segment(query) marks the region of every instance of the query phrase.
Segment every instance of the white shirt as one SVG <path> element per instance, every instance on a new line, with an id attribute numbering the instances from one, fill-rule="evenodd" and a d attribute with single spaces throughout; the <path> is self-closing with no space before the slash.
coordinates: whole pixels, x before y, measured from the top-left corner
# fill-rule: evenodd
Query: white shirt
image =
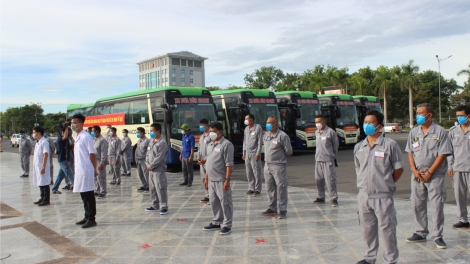
<path id="1" fill-rule="evenodd" d="M 43 162 L 43 157 L 45 153 L 49 153 L 47 154 L 50 155 L 49 147 L 49 143 L 43 136 L 35 145 L 34 155 L 33 176 L 33 184 L 36 186 L 43 186 L 48 185 L 51 183 L 50 172 L 50 162 L 46 162 L 45 173 L 41 175 L 41 170 Z"/>
<path id="2" fill-rule="evenodd" d="M 94 190 L 95 173 L 95 169 L 92 162 L 91 163 L 90 154 L 95 154 L 94 144 L 93 139 L 90 134 L 83 130 L 76 136 L 74 150 L 74 162 L 75 170 L 73 192 L 86 192 Z"/>

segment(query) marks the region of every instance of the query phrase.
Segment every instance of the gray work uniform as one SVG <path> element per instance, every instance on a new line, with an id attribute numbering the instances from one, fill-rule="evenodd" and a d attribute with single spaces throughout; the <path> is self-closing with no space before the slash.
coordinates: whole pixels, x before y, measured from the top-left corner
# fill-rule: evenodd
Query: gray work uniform
<path id="1" fill-rule="evenodd" d="M 444 203 L 446 200 L 446 191 L 444 179 L 447 171 L 447 160 L 441 165 L 433 174 L 426 184 L 417 180 L 413 174 L 411 175 L 412 185 L 412 192 L 411 197 L 415 222 L 416 233 L 425 239 L 429 233 L 427 217 L 427 201 L 428 195 L 431 204 L 433 219 L 431 231 L 431 239 L 435 240 L 442 237 L 444 222 Z M 413 154 L 416 169 L 421 172 L 426 172 L 433 164 L 439 155 L 448 155 L 452 153 L 450 141 L 446 131 L 443 127 L 437 125 L 432 123 L 426 135 L 422 131 L 420 126 L 415 127 L 410 131 L 405 151 Z"/>
<path id="2" fill-rule="evenodd" d="M 198 148 L 197 159 L 204 159 L 207 163 L 206 157 L 207 159 L 207 146 L 211 141 L 210 137 L 209 136 L 209 132 L 205 133 L 207 134 L 202 134 L 199 140 L 199 144 Z M 206 170 L 206 164 L 202 164 L 204 165 L 200 165 L 200 174 L 202 182 L 204 185 Z M 209 198 L 209 191 L 204 189 L 206 197 Z"/>
<path id="3" fill-rule="evenodd" d="M 371 148 L 367 138 L 356 144 L 354 149 L 355 167 L 357 178 L 357 187 L 359 188 L 358 201 L 360 223 L 363 231 L 363 237 L 365 248 L 365 252 L 364 259 L 370 263 L 375 263 L 379 246 L 379 236 L 378 231 L 379 227 L 385 246 L 383 256 L 385 263 L 397 263 L 399 255 L 397 244 L 396 228 L 397 224 L 396 213 L 393 197 L 396 187 L 392 175 L 393 171 L 404 167 L 404 163 L 401 150 L 397 142 L 391 139 L 385 138 L 380 135 L 375 143 Z"/>
<path id="4" fill-rule="evenodd" d="M 21 160 L 21 165 L 23 172 L 24 170 L 24 175 L 29 175 L 30 167 L 30 157 L 32 150 L 31 140 L 29 138 L 23 137 L 20 141 L 19 147 L 19 151 Z"/>
<path id="5" fill-rule="evenodd" d="M 68 139 L 69 141 L 69 145 L 68 164 L 72 169 L 74 172 L 74 159 L 73 150 L 75 150 L 71 146 L 74 142 L 73 136 Z M 64 177 L 66 184 L 70 186 L 71 184 L 70 179 L 69 181 L 68 177 Z M 57 140 L 56 141 L 57 143 Z"/>
<path id="6" fill-rule="evenodd" d="M 148 148 L 145 165 L 152 171 L 149 171 L 149 184 L 150 194 L 152 202 L 152 207 L 156 209 L 168 209 L 167 179 L 165 170 L 166 171 L 167 166 L 166 163 L 166 157 L 168 150 L 168 145 L 164 138 L 160 137 L 156 142 L 154 140 L 150 140 Z"/>
<path id="7" fill-rule="evenodd" d="M 457 207 L 457 215 L 460 221 L 466 223 L 468 222 L 467 199 L 467 191 L 469 191 L 470 175 L 470 128 L 465 133 L 460 126 L 453 126 L 449 132 L 449 139 L 451 143 L 452 154 L 448 156 L 447 160 L 448 162 L 448 170 L 454 170 L 453 184 Z"/>
<path id="8" fill-rule="evenodd" d="M 278 129 L 272 138 L 270 131 L 266 132 L 263 138 L 265 151 L 265 164 L 264 173 L 265 181 L 269 202 L 269 209 L 277 212 L 277 201 L 279 195 L 279 210 L 282 212 L 287 212 L 288 192 L 287 157 L 291 156 L 293 152 L 289 136 L 284 132 Z"/>
<path id="9" fill-rule="evenodd" d="M 255 124 L 251 129 L 247 126 L 244 132 L 243 150 L 243 154 L 245 157 L 245 164 L 247 177 L 250 190 L 254 192 L 261 192 L 262 188 L 262 175 L 261 171 L 262 167 L 261 155 L 263 140 L 263 130 L 260 126 Z M 255 158 L 257 155 L 259 158 L 256 162 Z"/>
<path id="10" fill-rule="evenodd" d="M 120 160 L 121 145 L 121 141 L 116 135 L 115 137 L 110 139 L 108 142 L 108 153 L 109 165 L 110 165 L 113 176 L 113 178 L 112 182 L 117 183 L 121 183 L 121 178 L 120 171 L 122 160 Z M 116 161 L 117 160 L 120 162 L 116 163 Z"/>
<path id="11" fill-rule="evenodd" d="M 142 188 L 147 189 L 149 189 L 149 172 L 147 169 L 145 162 L 146 157 L 150 141 L 148 138 L 145 137 L 138 140 L 135 155 L 136 153 L 136 161 L 139 177 L 142 183 Z"/>
<path id="12" fill-rule="evenodd" d="M 53 156 L 55 152 L 55 148 L 54 140 L 48 136 L 46 135 L 45 137 L 49 144 L 49 148 L 50 152 L 49 153 L 50 171 L 51 179 L 51 183 L 53 183 Z"/>
<path id="13" fill-rule="evenodd" d="M 325 199 L 325 182 L 329 192 L 330 199 L 335 201 L 338 197 L 337 194 L 336 177 L 337 179 L 334 163 L 337 153 L 339 145 L 339 141 L 336 132 L 332 129 L 326 126 L 325 127 L 322 133 L 318 128 L 315 133 L 316 138 L 315 171 L 315 176 L 316 184 L 318 192 L 318 198 Z"/>
<path id="14" fill-rule="evenodd" d="M 121 162 L 122 160 L 123 173 L 129 175 L 131 174 L 131 149 L 132 143 L 131 139 L 127 136 L 125 137 L 123 137 L 121 141 L 121 149 L 122 155 Z"/>
<path id="15" fill-rule="evenodd" d="M 99 175 L 95 178 L 95 193 L 106 195 L 107 193 L 106 170 L 107 161 L 108 147 L 108 143 L 106 139 L 105 139 L 101 134 L 99 138 L 93 138 L 96 157 L 98 168 Z M 101 171 L 99 168 L 100 165 L 103 165 L 103 169 Z"/>
<path id="16" fill-rule="evenodd" d="M 232 229 L 233 209 L 232 191 L 231 187 L 226 191 L 224 191 L 224 183 L 225 183 L 227 167 L 233 167 L 234 163 L 234 148 L 232 143 L 223 137 L 221 137 L 217 143 L 210 142 L 207 146 L 206 172 L 208 176 L 208 186 L 210 205 L 214 217 L 212 221 L 212 225 L 222 225 L 228 228 Z"/>

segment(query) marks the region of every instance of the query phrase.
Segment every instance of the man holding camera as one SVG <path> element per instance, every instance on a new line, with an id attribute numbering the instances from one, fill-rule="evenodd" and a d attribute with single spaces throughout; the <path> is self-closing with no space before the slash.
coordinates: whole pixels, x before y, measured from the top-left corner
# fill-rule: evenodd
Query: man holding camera
<path id="1" fill-rule="evenodd" d="M 65 123 L 63 127 L 63 132 L 64 132 L 63 136 L 59 136 L 56 141 L 57 143 L 58 154 L 59 172 L 52 190 L 52 194 L 62 194 L 58 189 L 63 179 L 66 177 L 69 181 L 72 187 L 74 179 L 73 166 L 71 162 L 73 158 L 73 155 L 71 155 L 72 149 L 70 146 L 70 140 L 72 131 L 71 130 L 68 123 Z M 73 189 L 70 186 L 69 189 Z"/>

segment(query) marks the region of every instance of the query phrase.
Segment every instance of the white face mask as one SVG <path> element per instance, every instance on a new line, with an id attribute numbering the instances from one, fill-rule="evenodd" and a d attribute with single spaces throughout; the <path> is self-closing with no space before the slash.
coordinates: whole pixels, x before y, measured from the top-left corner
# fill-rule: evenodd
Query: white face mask
<path id="1" fill-rule="evenodd" d="M 127 134 L 126 133 L 122 133 L 122 135 L 124 138 Z"/>
<path id="2" fill-rule="evenodd" d="M 36 133 L 34 133 L 33 136 L 34 139 L 38 138 L 37 137 Z"/>
<path id="3" fill-rule="evenodd" d="M 107 128 L 108 133 L 110 130 L 110 128 Z"/>
<path id="4" fill-rule="evenodd" d="M 248 126 L 249 124 L 249 120 L 246 120 L 245 119 L 244 124 Z"/>
<path id="5" fill-rule="evenodd" d="M 71 127 L 72 131 L 77 131 L 77 125 L 75 124 L 71 124 Z"/>
<path id="6" fill-rule="evenodd" d="M 319 123 L 316 123 L 317 130 L 318 129 L 322 130 L 321 129 L 323 128 L 323 124 Z"/>
<path id="7" fill-rule="evenodd" d="M 109 132 L 109 135 L 112 136 L 113 134 L 113 132 Z"/>
<path id="8" fill-rule="evenodd" d="M 211 132 L 210 131 L 209 136 L 211 139 L 212 140 L 216 140 L 218 136 L 217 133 L 213 132 Z"/>

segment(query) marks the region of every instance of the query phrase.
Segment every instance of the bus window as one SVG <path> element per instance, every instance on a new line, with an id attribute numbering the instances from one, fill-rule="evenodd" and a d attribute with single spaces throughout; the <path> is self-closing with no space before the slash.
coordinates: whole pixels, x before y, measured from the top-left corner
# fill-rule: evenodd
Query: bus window
<path id="1" fill-rule="evenodd" d="M 129 112 L 129 116 L 128 120 L 129 124 L 148 124 L 149 122 L 148 103 L 147 99 L 142 99 L 144 100 L 139 100 L 128 102 L 130 103 Z"/>
<path id="2" fill-rule="evenodd" d="M 331 128 L 333 128 L 331 121 L 330 112 L 330 110 L 321 110 L 322 113 L 325 117 L 326 125 Z"/>
<path id="3" fill-rule="evenodd" d="M 232 125 L 231 129 L 234 134 L 242 133 L 241 132 L 241 126 L 240 122 L 241 118 L 242 110 L 238 108 L 234 108 L 236 109 L 230 109 L 230 115 L 229 113 L 230 119 L 230 124 Z"/>
<path id="4" fill-rule="evenodd" d="M 161 97 L 153 97 L 155 98 L 151 98 L 151 109 L 160 108 L 161 108 L 161 104 L 163 103 L 163 98 Z"/>
<path id="5" fill-rule="evenodd" d="M 199 132 L 199 121 L 204 118 L 208 119 L 209 123 L 215 122 L 216 120 L 213 104 L 195 104 L 179 103 L 181 104 L 176 104 L 171 107 L 173 114 L 173 122 L 171 125 L 171 133 L 176 134 L 180 133 L 180 127 L 184 124 L 188 124 L 192 132 Z"/>
<path id="6" fill-rule="evenodd" d="M 118 103 L 114 104 L 114 106 L 112 110 L 112 114 L 123 113 L 125 113 L 125 122 L 126 124 L 130 122 L 128 122 L 129 102 L 124 102 L 122 103 Z"/>
<path id="7" fill-rule="evenodd" d="M 113 106 L 114 105 L 106 105 L 102 106 L 99 106 L 96 110 L 96 115 L 105 115 L 113 113 L 111 112 L 113 107 Z"/>
<path id="8" fill-rule="evenodd" d="M 220 98 L 216 99 L 213 99 L 213 100 L 215 104 L 217 109 L 223 109 L 222 99 Z"/>
<path id="9" fill-rule="evenodd" d="M 153 119 L 155 123 L 159 123 L 162 127 L 162 129 L 161 134 L 164 139 L 166 139 L 166 125 L 164 119 L 164 111 L 162 110 L 157 110 L 153 115 Z"/>

